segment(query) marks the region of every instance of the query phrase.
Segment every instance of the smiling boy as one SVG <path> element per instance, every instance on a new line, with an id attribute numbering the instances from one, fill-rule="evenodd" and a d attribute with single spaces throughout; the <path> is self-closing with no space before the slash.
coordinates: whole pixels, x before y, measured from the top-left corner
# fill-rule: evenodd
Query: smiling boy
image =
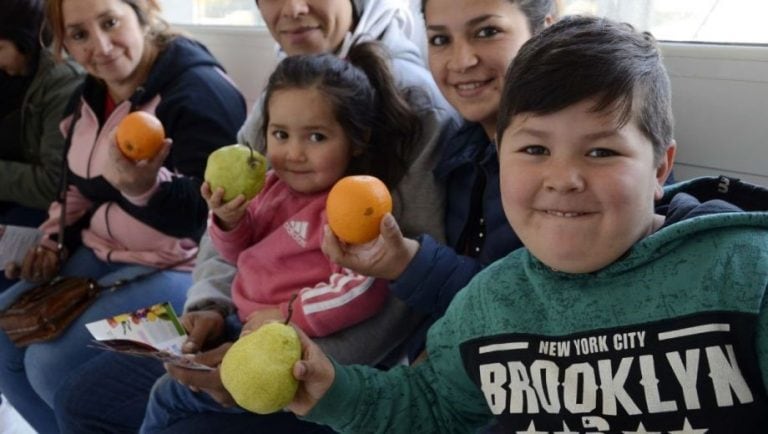
<path id="1" fill-rule="evenodd" d="M 499 432 L 556 433 L 610 432 L 639 433 L 760 433 L 768 431 L 768 318 L 765 293 L 768 286 L 768 191 L 730 179 L 706 178 L 662 189 L 674 159 L 669 81 L 653 37 L 604 19 L 567 17 L 525 44 L 508 71 L 497 128 L 503 203 L 507 219 L 526 245 L 482 271 L 457 297 L 428 335 L 428 360 L 415 368 L 402 367 L 383 373 L 365 368 L 334 365 L 305 337 L 304 359 L 293 368 L 302 385 L 289 409 L 342 432 L 470 432 L 495 418 Z"/>
<path id="2" fill-rule="evenodd" d="M 653 213 L 653 201 L 661 198 L 662 186 L 671 167 L 676 144 L 659 145 L 661 158 L 654 158 L 654 148 L 634 118 L 618 128 L 617 114 L 612 112 L 594 112 L 599 100 L 589 98 L 550 114 L 517 116 L 503 133 L 499 154 L 502 171 L 500 181 L 504 186 L 502 200 L 507 218 L 525 244 L 540 261 L 557 270 L 569 273 L 587 273 L 598 270 L 614 262 L 638 240 L 656 231 L 665 220 Z"/>

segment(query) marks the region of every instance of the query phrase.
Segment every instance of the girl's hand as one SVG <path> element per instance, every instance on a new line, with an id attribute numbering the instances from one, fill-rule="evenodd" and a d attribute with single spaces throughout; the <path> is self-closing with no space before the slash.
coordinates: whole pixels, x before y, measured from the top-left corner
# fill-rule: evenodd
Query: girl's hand
<path id="1" fill-rule="evenodd" d="M 242 329 L 240 336 L 250 333 L 261 327 L 264 323 L 273 321 L 284 322 L 285 320 L 280 309 L 278 308 L 268 308 L 264 309 L 260 309 L 253 312 L 248 318 Z"/>
<path id="2" fill-rule="evenodd" d="M 200 351 L 209 344 L 219 339 L 223 336 L 225 325 L 225 319 L 219 311 L 213 310 L 200 310 L 186 313 L 179 319 L 189 335 L 182 347 L 182 353 L 188 353 L 192 354 Z"/>
<path id="3" fill-rule="evenodd" d="M 165 139 L 162 149 L 152 159 L 135 162 L 129 159 L 122 154 L 113 138 L 112 144 L 109 148 L 108 155 L 108 161 L 102 175 L 109 183 L 125 195 L 135 197 L 140 196 L 152 189 L 157 181 L 157 177 L 158 173 L 170 151 L 172 140 L 167 138 Z"/>
<path id="4" fill-rule="evenodd" d="M 5 274 L 7 278 L 12 279 L 21 278 L 27 281 L 38 284 L 46 282 L 52 279 L 57 275 L 60 265 L 60 257 L 59 252 L 41 245 L 30 249 L 27 253 L 21 267 L 17 264 L 9 264 L 5 269 Z"/>
<path id="5" fill-rule="evenodd" d="M 226 231 L 232 230 L 238 224 L 245 214 L 249 203 L 242 194 L 237 196 L 228 202 L 223 201 L 224 190 L 220 187 L 215 191 L 211 191 L 209 182 L 203 182 L 201 189 L 201 193 L 217 220 L 217 224 Z"/>
<path id="6" fill-rule="evenodd" d="M 295 328 L 301 340 L 302 350 L 302 359 L 295 363 L 293 370 L 293 375 L 300 383 L 293 400 L 287 407 L 292 412 L 301 416 L 307 415 L 327 392 L 335 380 L 335 368 L 323 351 L 299 329 Z"/>
<path id="7" fill-rule="evenodd" d="M 396 221 L 392 215 L 388 213 L 383 218 L 380 225 L 380 235 L 374 240 L 368 243 L 360 245 L 350 245 L 343 242 L 334 235 L 327 225 L 324 229 L 324 235 L 321 247 L 325 255 L 333 262 L 341 266 L 363 275 L 391 280 L 397 279 L 406 268 L 418 251 L 419 243 L 403 236 Z"/>

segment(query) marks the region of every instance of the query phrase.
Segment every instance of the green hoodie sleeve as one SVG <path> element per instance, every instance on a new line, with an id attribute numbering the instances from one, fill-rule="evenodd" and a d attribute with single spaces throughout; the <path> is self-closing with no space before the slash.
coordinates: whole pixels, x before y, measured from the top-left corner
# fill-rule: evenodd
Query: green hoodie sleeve
<path id="1" fill-rule="evenodd" d="M 306 418 L 311 421 L 328 425 L 343 433 L 471 433 L 491 420 L 491 415 L 481 391 L 474 384 L 465 372 L 459 349 L 459 344 L 476 333 L 467 323 L 480 312 L 467 299 L 466 290 L 461 293 L 443 318 L 436 323 L 429 332 L 427 361 L 415 367 L 401 366 L 386 372 L 363 366 L 342 366 L 335 363 L 336 377 L 334 384 Z"/>
<path id="2" fill-rule="evenodd" d="M 64 140 L 59 128 L 59 124 L 66 106 L 73 92 L 81 81 L 82 76 L 79 69 L 71 63 L 53 64 L 50 58 L 42 57 L 39 68 L 46 68 L 38 72 L 29 89 L 24 101 L 21 138 L 23 161 L 0 160 L 0 200 L 40 209 L 46 209 L 56 196 L 61 170 Z"/>

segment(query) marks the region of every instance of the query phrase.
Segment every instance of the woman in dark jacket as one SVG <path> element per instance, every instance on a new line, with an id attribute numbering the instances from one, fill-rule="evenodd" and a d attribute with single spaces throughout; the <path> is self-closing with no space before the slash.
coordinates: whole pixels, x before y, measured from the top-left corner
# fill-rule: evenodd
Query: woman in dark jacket
<path id="1" fill-rule="evenodd" d="M 75 88 L 82 80 L 82 69 L 72 61 L 54 62 L 51 52 L 40 44 L 47 39 L 47 32 L 40 33 L 43 20 L 43 0 L 0 0 L 0 9 L 3 13 L 0 17 L 0 68 L 3 72 L 1 88 L 3 105 L 0 121 L 0 223 L 34 226 L 42 222 L 45 216 L 44 212 L 56 196 L 64 142 L 59 126 L 64 109 Z M 23 209 L 27 210 L 26 215 L 38 217 L 34 219 L 13 218 L 22 214 Z"/>
<path id="2" fill-rule="evenodd" d="M 494 135 L 504 73 L 520 48 L 527 40 L 553 22 L 558 14 L 558 2 L 551 0 L 514 0 L 490 2 L 475 2 L 471 0 L 423 0 L 422 4 L 427 31 L 430 70 L 444 96 L 465 120 L 464 125 L 444 143 L 442 157 L 434 172 L 436 178 L 446 189 L 445 225 L 447 242 L 443 244 L 426 234 L 414 238 L 404 237 L 392 215 L 385 217 L 380 238 L 373 244 L 360 247 L 343 245 L 333 236 L 326 236 L 323 249 L 333 261 L 363 274 L 391 280 L 390 287 L 393 294 L 414 309 L 430 316 L 419 333 L 409 342 L 409 355 L 414 356 L 421 350 L 428 326 L 444 313 L 454 296 L 484 267 L 523 245 L 505 218 L 501 203 L 498 162 Z"/>
<path id="3" fill-rule="evenodd" d="M 31 227 L 37 227 L 46 217 L 46 209 L 56 196 L 61 169 L 64 141 L 59 126 L 65 106 L 75 88 L 82 80 L 82 69 L 70 60 L 59 63 L 54 62 L 52 54 L 43 44 L 49 42 L 48 32 L 43 29 L 43 0 L 0 0 L 0 70 L 0 225 L 13 225 Z M 13 282 L 0 275 L 0 290 L 4 289 Z M 0 264 L 1 269 L 7 264 Z"/>

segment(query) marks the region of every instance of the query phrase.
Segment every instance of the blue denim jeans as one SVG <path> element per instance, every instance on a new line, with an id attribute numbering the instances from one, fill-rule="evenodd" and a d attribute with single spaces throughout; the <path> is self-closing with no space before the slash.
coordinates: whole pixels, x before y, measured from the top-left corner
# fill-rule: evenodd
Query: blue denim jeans
<path id="1" fill-rule="evenodd" d="M 103 292 L 92 305 L 55 340 L 31 345 L 25 348 L 18 348 L 0 331 L 0 389 L 4 395 L 19 412 L 39 433 L 57 433 L 58 429 L 53 411 L 54 396 L 65 379 L 81 365 L 103 352 L 88 346 L 91 338 L 84 324 L 121 313 L 133 311 L 146 306 L 167 301 L 180 310 L 185 299 L 186 292 L 191 283 L 190 272 L 165 271 L 142 280 L 119 288 L 113 292 Z M 97 258 L 90 249 L 84 247 L 77 250 L 62 268 L 61 275 L 91 277 L 104 284 L 146 272 L 150 268 L 137 265 L 105 263 Z M 34 285 L 27 282 L 19 282 L 0 294 L 0 309 L 7 307 L 11 302 Z"/>
<path id="2" fill-rule="evenodd" d="M 261 415 L 244 412 L 239 414 L 225 413 L 215 413 L 209 412 L 191 416 L 179 421 L 167 429 L 159 431 L 163 434 L 179 434 L 200 433 L 233 434 L 275 433 L 284 434 L 336 434 L 333 430 L 326 426 L 314 424 L 300 420 L 290 412 L 280 412 L 267 415 Z"/>
<path id="3" fill-rule="evenodd" d="M 144 419 L 151 390 L 160 377 L 166 373 L 160 361 L 141 357 L 134 357 L 124 354 L 107 352 L 90 360 L 72 372 L 60 387 L 54 399 L 54 408 L 60 431 L 65 434 L 109 433 L 137 433 Z M 242 325 L 237 315 L 228 316 L 225 331 L 227 340 L 234 340 L 239 335 Z"/>
<path id="4" fill-rule="evenodd" d="M 193 432 L 238 433 L 270 433 L 293 434 L 318 433 L 335 433 L 330 428 L 300 420 L 291 413 L 281 412 L 265 415 L 249 413 L 239 407 L 223 407 L 215 401 L 205 392 L 194 392 L 168 375 L 164 375 L 155 384 L 152 390 L 144 422 L 140 430 L 140 434 L 181 434 Z"/>
<path id="5" fill-rule="evenodd" d="M 152 359 L 111 352 L 105 352 L 86 362 L 67 377 L 60 386 L 54 398 L 54 409 L 60 432 L 66 434 L 110 433 L 119 434 L 137 433 L 143 420 L 150 392 L 154 384 L 166 372 L 161 361 Z"/>

